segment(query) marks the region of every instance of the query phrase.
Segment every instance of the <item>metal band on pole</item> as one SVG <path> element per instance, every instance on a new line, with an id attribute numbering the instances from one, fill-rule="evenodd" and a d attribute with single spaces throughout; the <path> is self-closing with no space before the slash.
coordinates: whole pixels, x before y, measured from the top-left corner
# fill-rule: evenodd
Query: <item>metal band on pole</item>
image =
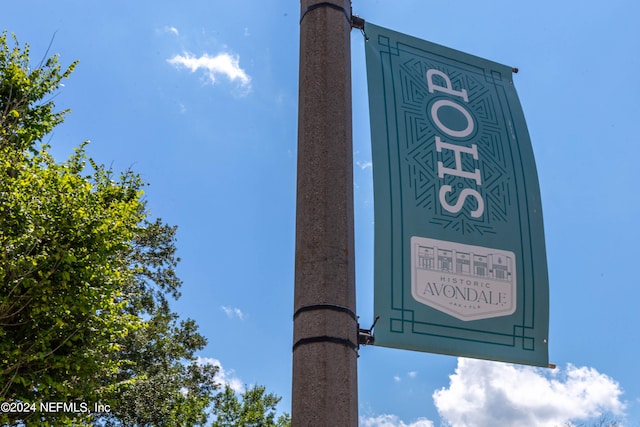
<path id="1" fill-rule="evenodd" d="M 299 346 L 308 344 L 324 342 L 328 342 L 342 345 L 352 350 L 357 351 L 358 345 L 350 340 L 337 337 L 327 336 L 321 336 L 317 337 L 310 337 L 302 339 L 293 344 L 293 350 L 295 351 Z"/>
<path id="2" fill-rule="evenodd" d="M 301 0 L 297 188 L 293 354 L 292 373 L 292 427 L 358 427 L 357 374 L 357 356 L 358 328 L 356 315 L 354 249 L 351 96 L 351 63 L 350 52 L 351 6 L 349 0 L 318 1 Z"/>
<path id="3" fill-rule="evenodd" d="M 314 305 L 301 307 L 297 309 L 293 316 L 294 320 L 302 313 L 310 311 L 319 310 L 333 310 L 335 311 L 349 314 L 355 322 L 357 321 L 357 317 L 355 313 L 351 309 L 347 307 L 330 304 L 316 304 Z"/>

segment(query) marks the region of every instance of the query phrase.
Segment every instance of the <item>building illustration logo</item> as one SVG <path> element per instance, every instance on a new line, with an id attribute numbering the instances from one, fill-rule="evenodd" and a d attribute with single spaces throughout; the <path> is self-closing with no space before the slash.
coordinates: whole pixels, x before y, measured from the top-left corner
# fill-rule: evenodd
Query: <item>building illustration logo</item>
<path id="1" fill-rule="evenodd" d="M 412 296 L 416 301 L 464 321 L 484 319 L 512 315 L 516 309 L 516 281 L 515 256 L 513 252 L 414 236 L 411 239 L 411 264 Z"/>

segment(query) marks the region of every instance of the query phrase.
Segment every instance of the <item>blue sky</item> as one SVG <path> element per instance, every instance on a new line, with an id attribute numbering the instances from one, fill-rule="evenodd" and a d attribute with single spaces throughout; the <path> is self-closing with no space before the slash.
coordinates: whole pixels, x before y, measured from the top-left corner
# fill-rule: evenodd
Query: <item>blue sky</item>
<path id="1" fill-rule="evenodd" d="M 223 366 L 223 379 L 239 387 L 259 382 L 283 398 L 281 410 L 290 410 L 296 171 L 299 1 L 205 0 L 139 2 L 82 0 L 5 2 L 0 13 L 0 26 L 31 45 L 33 60 L 40 60 L 53 37 L 51 53 L 60 53 L 64 65 L 79 58 L 80 64 L 55 99 L 57 106 L 74 110 L 48 140 L 60 160 L 84 140 L 91 140 L 88 153 L 118 171 L 131 167 L 150 184 L 145 193 L 151 213 L 177 226 L 183 296 L 173 307 L 183 316 L 194 318 L 209 341 L 201 359 Z M 359 409 L 361 426 L 420 427 L 444 425 L 478 427 L 530 425 L 559 426 L 571 419 L 578 423 L 609 412 L 629 426 L 640 426 L 639 332 L 636 325 L 640 292 L 635 244 L 640 236 L 635 220 L 640 212 L 636 159 L 640 156 L 638 129 L 640 84 L 636 74 L 640 66 L 640 5 L 633 0 L 512 2 L 504 0 L 441 2 L 418 0 L 353 0 L 353 11 L 372 23 L 519 68 L 514 78 L 535 151 L 543 204 L 550 283 L 550 360 L 559 367 L 555 371 L 375 347 L 362 347 L 359 360 Z M 373 199 L 370 139 L 363 36 L 356 29 L 352 33 L 353 118 L 358 316 L 367 327 L 373 319 Z"/>

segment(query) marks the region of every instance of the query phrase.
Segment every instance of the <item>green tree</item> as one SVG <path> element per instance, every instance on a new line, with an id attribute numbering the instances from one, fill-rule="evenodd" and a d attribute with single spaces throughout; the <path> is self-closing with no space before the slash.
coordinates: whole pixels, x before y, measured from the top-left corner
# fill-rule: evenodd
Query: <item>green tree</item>
<path id="1" fill-rule="evenodd" d="M 101 424 L 131 426 L 189 426 L 203 423 L 217 386 L 214 380 L 216 367 L 198 364 L 195 355 L 206 343 L 192 320 L 181 321 L 169 308 L 169 298 L 179 298 L 180 280 L 176 277 L 175 228 L 148 217 L 148 211 L 142 198 L 144 183 L 132 170 L 118 174 L 87 157 L 84 143 L 64 162 L 56 162 L 41 139 L 62 121 L 67 111 L 55 112 L 52 96 L 73 70 L 75 63 L 64 69 L 53 55 L 31 70 L 28 45 L 21 49 L 14 36 L 14 47 L 8 47 L 6 31 L 0 37 L 0 379 L 0 400 L 28 403 L 45 401 L 99 403 L 110 410 L 101 414 L 37 413 L 10 415 L 0 413 L 0 425 L 59 425 L 100 420 Z"/>
<path id="2" fill-rule="evenodd" d="M 49 57 L 32 70 L 30 68 L 29 46 L 27 45 L 21 50 L 15 37 L 13 39 L 15 46 L 9 49 L 7 42 L 7 34 L 5 30 L 0 36 L 0 80 L 0 144 L 4 146 L 10 145 L 16 152 L 34 148 L 36 142 L 40 140 L 56 126 L 62 122 L 67 111 L 54 112 L 55 104 L 51 99 L 44 100 L 46 96 L 50 95 L 58 89 L 62 79 L 67 78 L 73 71 L 78 61 L 73 63 L 63 71 L 56 55 Z"/>
<path id="3" fill-rule="evenodd" d="M 245 391 L 238 397 L 230 386 L 226 385 L 225 390 L 216 396 L 214 400 L 214 405 L 213 414 L 216 418 L 211 427 L 290 427 L 291 423 L 290 416 L 286 413 L 282 414 L 276 420 L 276 406 L 280 402 L 281 398 L 271 393 L 267 393 L 264 386 L 256 385 Z"/>

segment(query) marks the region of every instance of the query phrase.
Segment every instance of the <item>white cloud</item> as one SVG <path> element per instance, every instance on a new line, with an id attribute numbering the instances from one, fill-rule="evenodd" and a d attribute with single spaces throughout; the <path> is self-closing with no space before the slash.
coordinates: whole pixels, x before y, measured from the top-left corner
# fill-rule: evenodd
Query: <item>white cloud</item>
<path id="1" fill-rule="evenodd" d="M 245 314 L 238 308 L 223 306 L 221 306 L 221 308 L 229 318 L 237 318 L 241 320 L 244 320 Z"/>
<path id="2" fill-rule="evenodd" d="M 396 415 L 381 415 L 374 417 L 359 417 L 359 425 L 362 427 L 434 427 L 434 423 L 431 421 L 424 418 L 421 418 L 413 422 L 408 424 L 401 420 Z"/>
<path id="3" fill-rule="evenodd" d="M 367 169 L 372 167 L 372 162 L 370 161 L 366 162 L 356 161 L 356 165 L 362 169 L 363 170 Z"/>
<path id="4" fill-rule="evenodd" d="M 172 26 L 165 26 L 164 29 L 165 32 L 170 33 L 176 36 L 179 36 L 179 32 L 177 28 Z"/>
<path id="5" fill-rule="evenodd" d="M 201 365 L 210 365 L 217 366 L 219 369 L 216 375 L 216 380 L 224 386 L 229 385 L 236 393 L 240 393 L 244 392 L 244 387 L 243 383 L 239 378 L 235 376 L 233 370 L 225 370 L 219 360 L 212 358 L 202 357 L 198 356 L 197 363 Z"/>
<path id="6" fill-rule="evenodd" d="M 231 55 L 227 53 L 220 53 L 215 56 L 211 56 L 205 53 L 198 58 L 190 53 L 186 53 L 183 55 L 175 55 L 173 58 L 166 60 L 171 64 L 177 67 L 184 67 L 188 69 L 192 72 L 199 70 L 204 70 L 207 74 L 208 79 L 214 84 L 217 80 L 218 76 L 222 75 L 231 81 L 239 83 L 244 90 L 249 91 L 251 87 L 251 80 L 247 73 L 239 66 L 239 57 Z"/>
<path id="7" fill-rule="evenodd" d="M 406 377 L 410 379 L 414 379 L 417 377 L 418 373 L 417 371 L 410 371 L 406 373 Z M 400 382 L 402 381 L 402 377 L 399 375 L 394 375 L 393 380 L 396 382 Z"/>
<path id="8" fill-rule="evenodd" d="M 460 358 L 455 373 L 451 375 L 449 387 L 437 391 L 432 395 L 440 416 L 453 427 L 535 426 L 544 427 L 556 427 L 564 424 L 570 420 L 587 420 L 608 412 L 617 415 L 623 415 L 625 405 L 620 399 L 622 391 L 616 381 L 592 368 L 568 366 L 565 370 L 552 370 L 477 360 Z"/>

